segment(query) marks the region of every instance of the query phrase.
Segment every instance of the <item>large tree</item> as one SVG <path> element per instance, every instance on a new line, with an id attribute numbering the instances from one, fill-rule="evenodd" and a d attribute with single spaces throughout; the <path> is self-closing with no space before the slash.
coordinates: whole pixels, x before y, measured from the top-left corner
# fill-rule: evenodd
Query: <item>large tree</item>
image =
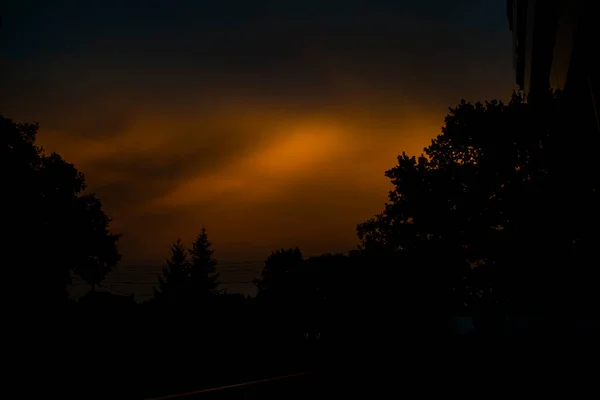
<path id="1" fill-rule="evenodd" d="M 258 298 L 278 302 L 285 301 L 286 298 L 293 297 L 295 291 L 297 293 L 296 287 L 300 285 L 298 272 L 304 263 L 303 257 L 299 247 L 292 249 L 282 249 L 274 251 L 269 255 L 265 262 L 263 270 L 259 279 L 253 281 L 258 291 Z"/>
<path id="2" fill-rule="evenodd" d="M 7 257 L 13 279 L 5 277 L 16 290 L 26 292 L 23 298 L 46 305 L 52 305 L 66 300 L 66 286 L 70 281 L 71 273 L 79 274 L 92 285 L 98 284 L 109 270 L 115 266 L 120 257 L 115 244 L 120 236 L 109 233 L 110 220 L 103 211 L 101 203 L 95 195 L 85 192 L 86 186 L 83 174 L 55 153 L 47 154 L 35 144 L 38 128 L 38 124 L 22 124 L 0 116 L 0 134 L 4 142 L 3 151 L 4 169 L 4 203 L 6 217 L 3 226 Z"/>
<path id="3" fill-rule="evenodd" d="M 219 281 L 219 274 L 216 270 L 217 262 L 213 257 L 214 251 L 205 229 L 203 228 L 201 232 L 197 237 L 189 251 L 191 264 L 190 271 L 191 286 L 194 298 L 201 298 L 218 293 Z"/>
<path id="4" fill-rule="evenodd" d="M 165 305 L 176 305 L 186 301 L 187 294 L 190 289 L 190 271 L 191 265 L 187 251 L 179 239 L 171 246 L 171 257 L 165 261 L 165 265 L 162 270 L 162 274 L 159 278 L 159 286 L 154 295 L 154 299 Z"/>
<path id="5" fill-rule="evenodd" d="M 363 253 L 379 255 L 390 264 L 385 272 L 399 279 L 398 288 L 406 288 L 411 295 L 410 302 L 439 306 L 470 304 L 474 310 L 507 308 L 515 312 L 550 312 L 566 305 L 580 307 L 593 300 L 593 296 L 581 296 L 592 288 L 583 276 L 592 277 L 591 267 L 597 259 L 590 250 L 599 237 L 596 226 L 600 221 L 598 208 L 600 188 L 598 163 L 592 161 L 599 141 L 598 135 L 579 124 L 571 110 L 561 102 L 561 95 L 551 95 L 533 106 L 515 93 L 508 104 L 497 101 L 473 104 L 463 101 L 448 114 L 442 131 L 420 157 L 410 157 L 403 153 L 398 159 L 398 165 L 385 173 L 394 186 L 382 213 L 357 227 Z"/>
<path id="6" fill-rule="evenodd" d="M 266 259 L 260 279 L 253 281 L 258 290 L 257 298 L 265 317 L 263 323 L 269 326 L 271 333 L 283 337 L 292 335 L 299 339 L 307 332 L 310 325 L 310 299 L 316 294 L 314 290 L 317 286 L 318 276 L 307 269 L 308 265 L 304 259 L 300 249 L 296 248 L 274 250 Z"/>

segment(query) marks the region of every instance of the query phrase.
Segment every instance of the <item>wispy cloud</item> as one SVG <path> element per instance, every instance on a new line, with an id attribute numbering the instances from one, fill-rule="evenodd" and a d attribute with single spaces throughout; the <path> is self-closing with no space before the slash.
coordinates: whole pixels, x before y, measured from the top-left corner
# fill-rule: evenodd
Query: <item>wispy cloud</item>
<path id="1" fill-rule="evenodd" d="M 157 8 L 134 8 L 108 1 L 98 7 L 77 2 L 62 2 L 60 7 L 28 1 L 15 3 L 7 12 L 3 26 L 8 57 L 1 61 L 0 82 L 3 88 L 0 111 L 17 120 L 41 123 L 40 143 L 75 163 L 87 176 L 89 187 L 101 197 L 117 231 L 125 233 L 120 245 L 126 262 L 161 259 L 177 236 L 189 241 L 202 225 L 207 226 L 220 253 L 228 260 L 265 256 L 271 248 L 300 245 L 306 253 L 347 250 L 355 245 L 355 225 L 380 210 L 390 187 L 382 173 L 394 165 L 396 155 L 403 151 L 416 154 L 438 133 L 448 107 L 463 97 L 476 100 L 509 96 L 513 86 L 510 41 L 503 5 L 484 1 L 466 1 L 448 8 L 446 2 L 427 8 L 411 6 L 414 2 L 373 2 L 367 11 L 360 2 L 318 4 L 283 2 L 276 7 L 260 2 L 240 2 L 236 17 L 220 2 L 183 2 L 180 8 L 153 3 Z M 44 19 L 28 11 L 38 6 L 44 11 Z"/>

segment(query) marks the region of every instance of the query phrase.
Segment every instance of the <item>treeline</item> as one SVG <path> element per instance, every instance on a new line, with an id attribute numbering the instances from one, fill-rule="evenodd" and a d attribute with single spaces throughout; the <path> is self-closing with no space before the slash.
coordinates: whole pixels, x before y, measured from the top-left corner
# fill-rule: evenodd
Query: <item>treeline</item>
<path id="1" fill-rule="evenodd" d="M 458 316 L 472 316 L 478 336 L 506 335 L 508 317 L 522 317 L 521 331 L 537 334 L 571 331 L 579 321 L 597 320 L 599 297 L 597 278 L 600 213 L 600 165 L 597 160 L 600 134 L 561 93 L 549 93 L 547 97 L 532 103 L 515 93 L 509 102 L 462 103 L 450 109 L 441 132 L 419 156 L 399 155 L 398 164 L 385 173 L 394 186 L 381 213 L 356 227 L 360 244 L 348 253 L 305 258 L 298 248 L 276 250 L 266 259 L 262 275 L 255 283 L 258 293 L 254 299 L 219 291 L 218 268 L 206 230 L 202 230 L 189 250 L 178 240 L 172 247 L 152 300 L 138 305 L 130 298 L 116 298 L 93 290 L 76 304 L 64 295 L 71 274 L 78 274 L 94 287 L 118 261 L 117 236 L 108 231 L 109 220 L 95 195 L 86 194 L 83 175 L 55 154 L 47 155 L 34 144 L 37 125 L 19 124 L 1 117 L 2 138 L 8 142 L 8 224 L 4 225 L 11 255 L 27 254 L 13 270 L 22 281 L 32 282 L 27 304 L 43 304 L 45 309 L 72 308 L 93 330 L 126 337 L 143 369 L 157 380 L 168 371 L 169 383 L 186 376 L 197 385 L 199 375 L 215 380 L 242 373 L 244 362 L 280 370 L 307 367 L 325 354 L 345 349 L 389 349 L 409 343 L 405 337 L 431 338 L 433 343 L 452 336 L 451 321 Z"/>

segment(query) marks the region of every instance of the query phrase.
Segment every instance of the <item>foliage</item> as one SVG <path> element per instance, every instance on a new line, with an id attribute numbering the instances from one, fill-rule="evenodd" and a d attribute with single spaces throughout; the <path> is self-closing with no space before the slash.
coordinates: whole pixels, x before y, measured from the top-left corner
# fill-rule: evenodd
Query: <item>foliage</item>
<path id="1" fill-rule="evenodd" d="M 185 300 L 184 296 L 190 291 L 190 270 L 191 266 L 187 251 L 179 239 L 172 245 L 171 250 L 172 256 L 166 260 L 165 265 L 162 270 L 162 276 L 159 277 L 159 288 L 155 292 L 154 296 L 165 304 L 175 305 Z"/>
<path id="2" fill-rule="evenodd" d="M 212 248 L 212 244 L 209 239 L 204 227 L 201 232 L 197 237 L 190 250 L 189 249 L 191 267 L 190 272 L 191 285 L 195 296 L 203 297 L 216 294 L 219 286 L 219 274 L 216 272 L 217 262 L 213 257 L 214 250 Z"/>
<path id="3" fill-rule="evenodd" d="M 551 310 L 560 302 L 565 303 L 565 291 L 575 292 L 564 285 L 565 270 L 579 285 L 585 281 L 575 277 L 575 270 L 582 273 L 581 262 L 589 263 L 589 253 L 574 258 L 574 244 L 591 233 L 587 228 L 588 220 L 599 221 L 597 209 L 590 206 L 598 196 L 598 167 L 574 153 L 564 151 L 565 135 L 580 134 L 579 128 L 561 102 L 560 95 L 551 95 L 545 103 L 532 106 L 515 93 L 508 104 L 497 101 L 471 104 L 464 101 L 450 110 L 441 133 L 420 157 L 399 156 L 397 166 L 386 172 L 394 187 L 382 213 L 357 227 L 362 250 L 366 254 L 386 254 L 395 260 L 388 272 L 401 269 L 400 279 L 409 282 L 414 289 L 411 301 L 424 303 L 431 300 L 438 307 L 449 304 L 459 308 L 465 303 L 476 309 L 505 307 L 514 310 Z M 591 135 L 586 140 L 594 143 L 599 140 Z"/>
<path id="4" fill-rule="evenodd" d="M 13 255 L 14 265 L 19 270 L 11 271 L 19 276 L 18 282 L 26 282 L 32 290 L 32 299 L 41 299 L 48 304 L 66 300 L 65 285 L 70 282 L 71 272 L 78 274 L 93 286 L 101 282 L 108 271 L 116 265 L 120 258 L 116 245 L 119 236 L 110 233 L 108 229 L 110 220 L 103 211 L 101 201 L 93 194 L 85 192 L 86 186 L 83 174 L 56 153 L 47 154 L 35 144 L 38 128 L 38 124 L 21 124 L 0 116 L 0 134 L 4 142 L 3 157 L 7 171 L 5 183 L 5 203 L 7 218 L 3 226 L 7 247 Z"/>
<path id="5" fill-rule="evenodd" d="M 197 237 L 191 249 L 187 250 L 179 239 L 171 248 L 171 257 L 166 260 L 166 264 L 159 279 L 159 288 L 154 292 L 153 302 L 164 305 L 193 306 L 201 305 L 218 293 L 219 283 L 218 279 L 219 275 L 216 271 L 217 262 L 213 257 L 214 250 L 205 229 L 203 229 Z"/>
<path id="6" fill-rule="evenodd" d="M 303 262 L 303 257 L 299 248 L 292 249 L 282 249 L 272 252 L 266 260 L 260 279 L 253 281 L 258 290 L 258 298 L 271 298 L 280 299 L 291 296 L 294 291 L 293 286 L 297 284 L 297 273 Z"/>

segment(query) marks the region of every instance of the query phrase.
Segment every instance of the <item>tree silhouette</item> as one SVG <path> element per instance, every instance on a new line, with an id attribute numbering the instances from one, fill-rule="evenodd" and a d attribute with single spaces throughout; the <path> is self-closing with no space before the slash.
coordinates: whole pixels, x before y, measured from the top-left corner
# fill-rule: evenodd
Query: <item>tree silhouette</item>
<path id="1" fill-rule="evenodd" d="M 190 271 L 191 289 L 195 298 L 203 298 L 210 295 L 216 294 L 219 286 L 219 275 L 216 271 L 217 262 L 213 257 L 214 250 L 212 248 L 212 244 L 209 240 L 205 229 L 203 228 L 200 234 L 198 235 L 189 252 L 190 256 Z"/>
<path id="2" fill-rule="evenodd" d="M 71 273 L 79 274 L 93 286 L 99 283 L 108 271 L 116 265 L 120 258 L 116 245 L 119 236 L 111 234 L 108 229 L 110 221 L 102 209 L 101 203 L 94 194 L 85 194 L 86 185 L 84 175 L 54 152 L 49 155 L 35 145 L 38 128 L 38 124 L 21 124 L 0 116 L 0 133 L 5 144 L 3 148 L 7 171 L 5 185 L 5 209 L 7 217 L 3 226 L 6 245 L 13 257 L 14 270 L 10 272 L 16 274 L 14 282 L 21 282 L 30 293 L 27 298 L 33 302 L 42 302 L 48 306 L 67 300 L 66 286 L 70 281 Z M 21 260 L 16 261 L 17 254 Z"/>
<path id="3" fill-rule="evenodd" d="M 455 108 L 451 108 L 441 132 L 420 157 L 410 157 L 403 153 L 398 159 L 398 165 L 385 173 L 394 186 L 382 213 L 358 226 L 362 253 L 379 258 L 387 265 L 384 276 L 393 277 L 408 294 L 406 302 L 456 312 L 467 302 L 476 315 L 499 315 L 504 312 L 549 313 L 565 307 L 568 296 L 579 296 L 578 305 L 586 304 L 573 288 L 586 286 L 581 276 L 589 273 L 592 260 L 589 243 L 598 239 L 597 230 L 589 230 L 589 223 L 600 221 L 594 202 L 598 201 L 599 183 L 598 164 L 591 162 L 593 151 L 574 144 L 566 135 L 584 135 L 588 144 L 598 144 L 598 138 L 577 124 L 570 111 L 562 105 L 560 94 L 548 96 L 544 103 L 529 104 L 515 93 L 508 104 L 497 101 L 471 104 L 463 101 Z M 575 255 L 575 243 L 587 243 L 586 250 Z M 488 321 L 485 326 L 495 326 Z"/>
<path id="4" fill-rule="evenodd" d="M 171 246 L 171 257 L 165 261 L 165 265 L 162 270 L 162 276 L 159 276 L 159 286 L 154 293 L 154 298 L 163 304 L 172 305 L 180 304 L 185 301 L 190 288 L 190 270 L 191 266 L 187 251 L 178 238 L 176 243 Z"/>
<path id="5" fill-rule="evenodd" d="M 120 235 L 111 234 L 108 229 L 111 219 L 106 216 L 102 209 L 101 201 L 93 194 L 86 194 L 78 198 L 78 212 L 82 217 L 77 218 L 79 245 L 75 251 L 82 251 L 81 258 L 87 257 L 87 262 L 79 264 L 75 267 L 74 272 L 92 286 L 92 290 L 105 279 L 107 273 L 114 267 L 115 267 L 120 259 L 120 255 L 117 250 L 116 243 Z"/>
<path id="6" fill-rule="evenodd" d="M 322 303 L 318 300 L 322 294 L 320 267 L 318 263 L 305 260 L 299 248 L 292 249 L 282 249 L 272 252 L 266 260 L 260 279 L 255 280 L 254 283 L 258 290 L 257 301 L 266 313 L 267 318 L 275 331 L 282 337 L 287 337 L 291 335 L 290 339 L 299 340 L 306 334 L 313 336 L 319 333 L 319 320 L 316 310 Z"/>
<path id="7" fill-rule="evenodd" d="M 303 263 L 303 255 L 298 247 L 293 249 L 282 249 L 272 252 L 266 260 L 260 279 L 253 281 L 258 290 L 258 297 L 264 299 L 282 300 L 293 295 L 295 285 L 299 284 L 297 272 Z"/>

